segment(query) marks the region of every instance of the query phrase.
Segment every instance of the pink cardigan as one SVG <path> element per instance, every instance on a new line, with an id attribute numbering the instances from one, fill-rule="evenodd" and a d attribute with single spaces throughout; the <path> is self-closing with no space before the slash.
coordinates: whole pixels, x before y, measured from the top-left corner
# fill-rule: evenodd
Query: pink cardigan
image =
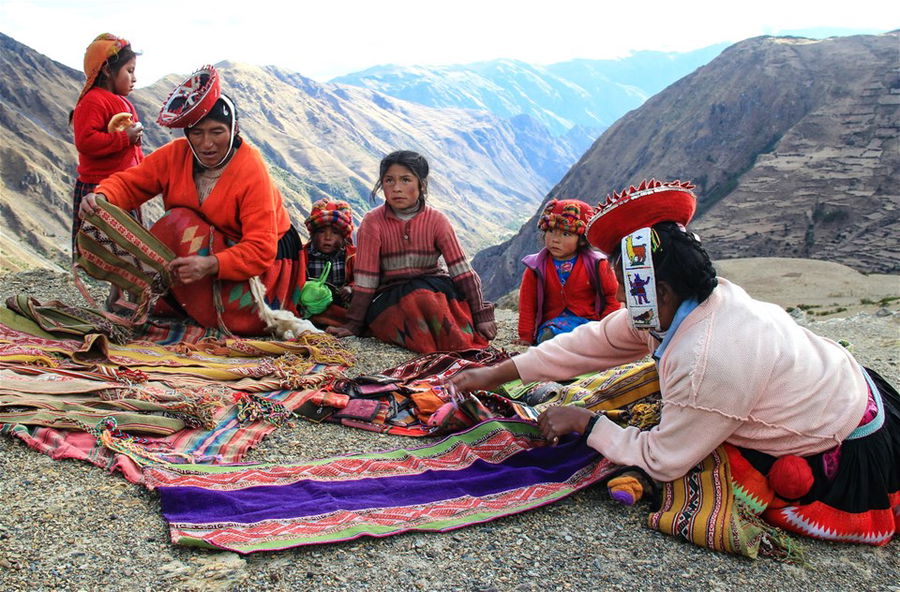
<path id="1" fill-rule="evenodd" d="M 600 416 L 588 438 L 588 444 L 618 464 L 640 467 L 656 480 L 671 481 L 680 477 L 723 442 L 778 456 L 793 454 L 806 456 L 827 450 L 843 441 L 860 422 L 867 403 L 868 387 L 860 366 L 843 346 L 797 325 L 781 307 L 752 299 L 744 290 L 722 278 L 710 297 L 684 318 L 658 363 L 663 409 L 660 424 L 645 433 L 633 427 L 623 428 Z M 659 344 L 648 332 L 632 329 L 625 309 L 621 309 L 596 322 L 588 323 L 513 358 L 523 382 L 564 379 L 641 359 L 654 351 Z"/>

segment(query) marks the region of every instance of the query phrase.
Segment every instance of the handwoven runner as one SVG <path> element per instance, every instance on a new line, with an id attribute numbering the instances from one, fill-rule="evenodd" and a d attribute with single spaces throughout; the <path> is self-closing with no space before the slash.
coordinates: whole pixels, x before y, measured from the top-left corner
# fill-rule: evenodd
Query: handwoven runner
<path id="1" fill-rule="evenodd" d="M 608 476 L 617 469 L 578 439 L 571 438 L 557 446 L 547 447 L 535 426 L 521 421 L 489 421 L 429 446 L 346 456 L 294 464 L 268 464 L 233 466 L 152 466 L 145 470 L 145 483 L 160 492 L 163 515 L 169 524 L 172 540 L 177 544 L 211 547 L 246 553 L 349 540 L 365 536 L 384 537 L 409 531 L 447 531 L 525 511 L 559 500 Z"/>

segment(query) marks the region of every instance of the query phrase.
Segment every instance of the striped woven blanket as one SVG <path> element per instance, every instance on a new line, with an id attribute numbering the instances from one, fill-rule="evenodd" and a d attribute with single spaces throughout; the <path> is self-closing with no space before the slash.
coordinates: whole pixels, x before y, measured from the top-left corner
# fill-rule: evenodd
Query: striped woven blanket
<path id="1" fill-rule="evenodd" d="M 204 340 L 164 345 L 145 341 L 113 344 L 103 334 L 89 334 L 80 339 L 63 338 L 46 332 L 33 321 L 0 306 L 0 433 L 16 437 L 51 457 L 85 460 L 110 471 L 120 471 L 131 481 L 142 482 L 141 467 L 152 462 L 237 462 L 312 394 L 310 390 L 353 361 L 352 355 L 331 338 L 320 334 L 303 336 L 293 343 L 244 339 Z M 172 328 L 156 333 L 164 342 L 185 332 Z M 192 333 L 200 340 L 206 333 Z"/>
<path id="2" fill-rule="evenodd" d="M 230 467 L 210 465 L 153 466 L 145 469 L 145 483 L 160 493 L 163 514 L 169 525 L 173 542 L 231 550 L 244 553 L 342 541 L 366 536 L 383 537 L 410 531 L 446 531 L 522 512 L 554 502 L 601 480 L 617 469 L 578 439 L 571 438 L 557 446 L 547 447 L 534 424 L 508 420 L 486 422 L 430 446 L 345 456 L 293 464 L 261 464 Z"/>

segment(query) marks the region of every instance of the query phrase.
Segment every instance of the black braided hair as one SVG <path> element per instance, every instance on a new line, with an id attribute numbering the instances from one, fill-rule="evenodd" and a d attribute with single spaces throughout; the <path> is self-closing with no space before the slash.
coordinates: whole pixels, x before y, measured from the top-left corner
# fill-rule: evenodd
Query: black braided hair
<path id="1" fill-rule="evenodd" d="M 429 165 L 425 157 L 416 152 L 407 150 L 402 150 L 393 152 L 384 157 L 380 163 L 379 170 L 379 177 L 371 192 L 370 197 L 373 203 L 377 201 L 377 193 L 382 187 L 384 176 L 391 165 L 398 164 L 403 166 L 408 169 L 417 177 L 420 199 L 424 201 L 427 193 L 427 179 L 429 172 Z"/>
<path id="2" fill-rule="evenodd" d="M 659 245 L 652 253 L 655 272 L 657 281 L 664 281 L 673 289 L 682 300 L 694 299 L 701 303 L 710 295 L 718 283 L 716 272 L 708 255 L 694 234 L 683 230 L 674 222 L 662 222 L 652 227 L 659 238 Z"/>

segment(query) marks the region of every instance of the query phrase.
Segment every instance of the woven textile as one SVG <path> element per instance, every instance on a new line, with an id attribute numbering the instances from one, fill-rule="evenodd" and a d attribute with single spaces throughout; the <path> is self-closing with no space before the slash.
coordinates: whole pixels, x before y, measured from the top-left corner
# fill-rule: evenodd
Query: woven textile
<path id="1" fill-rule="evenodd" d="M 108 281 L 135 297 L 137 304 L 131 320 L 136 323 L 143 322 L 156 299 L 166 291 L 172 282 L 167 266 L 175 256 L 171 250 L 125 211 L 103 200 L 98 200 L 95 212 L 86 216 L 76 237 L 77 254 L 75 267 L 82 269 L 89 275 L 97 279 Z"/>
<path id="2" fill-rule="evenodd" d="M 51 457 L 85 460 L 107 469 L 121 471 L 130 481 L 142 481 L 140 466 L 163 459 L 181 462 L 239 462 L 250 448 L 276 427 L 272 420 L 298 408 L 312 395 L 310 391 L 353 360 L 334 338 L 319 334 L 305 334 L 296 342 L 259 341 L 246 339 L 202 340 L 204 333 L 191 333 L 198 342 L 163 345 L 136 341 L 121 345 L 110 344 L 103 336 L 92 334 L 80 339 L 61 339 L 46 332 L 28 318 L 0 306 L 0 425 L 0 433 L 12 435 Z M 115 420 L 115 430 L 106 430 L 102 438 L 91 432 L 107 419 Z M 185 333 L 171 327 L 159 335 L 167 339 Z"/>
<path id="3" fill-rule="evenodd" d="M 142 467 L 150 462 L 149 457 L 170 459 L 174 462 L 215 463 L 237 463 L 268 434 L 278 427 L 266 421 L 240 422 L 236 405 L 230 405 L 221 409 L 215 418 L 216 423 L 213 428 L 182 429 L 162 438 L 147 438 L 145 442 L 136 442 L 137 452 L 115 451 L 98 442 L 96 437 L 83 431 L 71 431 L 19 424 L 0 424 L 0 433 L 18 438 L 30 447 L 55 459 L 70 459 L 86 461 L 111 472 L 121 472 L 127 480 L 137 483 L 143 483 Z M 283 390 L 264 394 L 267 399 L 283 405 L 289 410 L 295 410 L 309 394 L 304 391 Z"/>
<path id="4" fill-rule="evenodd" d="M 542 440 L 536 426 L 512 421 L 490 421 L 427 447 L 347 456 L 288 465 L 201 466 L 149 467 L 145 472 L 146 483 L 160 492 L 162 511 L 175 543 L 219 548 L 245 553 L 348 540 L 366 536 L 383 537 L 409 531 L 446 531 L 518 513 L 556 501 L 609 475 L 615 468 L 575 438 L 554 447 L 541 447 Z"/>
<path id="5" fill-rule="evenodd" d="M 318 392 L 321 396 L 310 400 L 310 405 L 321 407 L 310 417 L 315 420 L 325 419 L 348 426 L 383 433 L 408 436 L 429 436 L 459 431 L 489 418 L 508 418 L 535 419 L 537 415 L 530 407 L 492 393 L 483 392 L 454 399 L 446 387 L 446 380 L 463 369 L 480 367 L 499 362 L 510 357 L 506 352 L 492 347 L 482 349 L 471 349 L 454 352 L 426 354 L 375 375 L 359 376 L 351 380 L 337 380 L 329 383 Z M 445 409 L 441 416 L 444 420 L 429 423 L 433 414 L 447 404 L 454 409 Z"/>
<path id="6" fill-rule="evenodd" d="M 664 484 L 660 509 L 648 517 L 648 527 L 709 549 L 756 558 L 761 556 L 797 561 L 802 559 L 803 549 L 784 532 L 765 523 L 759 516 L 760 510 L 747 503 L 746 498 L 734 495 L 738 484 L 733 481 L 728 451 L 726 446 L 721 446 L 679 480 Z"/>

